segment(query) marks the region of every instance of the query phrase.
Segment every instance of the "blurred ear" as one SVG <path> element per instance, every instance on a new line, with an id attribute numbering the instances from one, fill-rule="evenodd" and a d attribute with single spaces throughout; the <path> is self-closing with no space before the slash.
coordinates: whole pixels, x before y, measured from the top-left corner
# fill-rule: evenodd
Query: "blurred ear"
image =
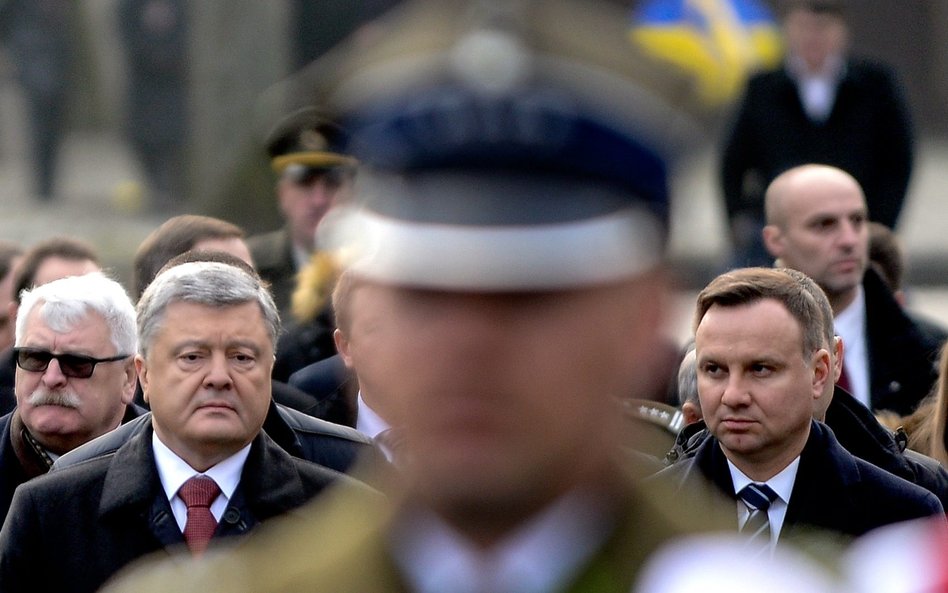
<path id="1" fill-rule="evenodd" d="M 781 257 L 784 251 L 784 243 L 782 233 L 779 227 L 771 224 L 764 227 L 762 231 L 763 241 L 767 250 L 773 257 L 777 258 Z"/>
<path id="2" fill-rule="evenodd" d="M 689 401 L 681 405 L 681 410 L 684 417 L 685 425 L 693 424 L 703 419 L 700 407 L 697 403 Z"/>
<path id="3" fill-rule="evenodd" d="M 339 328 L 333 331 L 333 337 L 336 349 L 348 369 L 353 369 L 353 363 L 350 352 L 350 346 L 348 338 L 345 335 Z"/>

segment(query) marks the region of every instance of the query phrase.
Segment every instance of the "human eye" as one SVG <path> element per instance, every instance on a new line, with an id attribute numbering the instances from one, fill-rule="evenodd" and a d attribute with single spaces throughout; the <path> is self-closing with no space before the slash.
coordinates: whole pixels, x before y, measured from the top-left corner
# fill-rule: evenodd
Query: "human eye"
<path id="1" fill-rule="evenodd" d="M 769 376 L 773 373 L 774 369 L 771 365 L 764 363 L 755 363 L 751 365 L 750 370 L 753 375 L 757 377 L 765 377 Z"/>
<path id="2" fill-rule="evenodd" d="M 702 374 L 708 377 L 712 378 L 716 378 L 720 377 L 724 375 L 724 370 L 721 366 L 716 363 L 712 362 L 706 362 L 701 364 L 700 369 Z"/>
<path id="3" fill-rule="evenodd" d="M 253 353 L 246 351 L 235 351 L 230 354 L 230 358 L 236 366 L 243 368 L 248 368 L 253 366 L 256 361 L 256 357 Z"/>
<path id="4" fill-rule="evenodd" d="M 836 219 L 829 217 L 822 217 L 813 221 L 811 225 L 812 229 L 818 232 L 827 232 L 832 230 L 836 227 L 837 223 Z"/>
<path id="5" fill-rule="evenodd" d="M 194 350 L 189 350 L 187 351 L 183 351 L 178 354 L 176 358 L 179 364 L 188 368 L 200 365 L 207 356 L 202 352 Z"/>

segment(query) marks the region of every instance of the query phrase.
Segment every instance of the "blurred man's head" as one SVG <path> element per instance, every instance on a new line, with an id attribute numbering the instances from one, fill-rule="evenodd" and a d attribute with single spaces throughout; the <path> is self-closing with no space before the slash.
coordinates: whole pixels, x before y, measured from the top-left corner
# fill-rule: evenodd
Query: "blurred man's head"
<path id="1" fill-rule="evenodd" d="M 15 317 L 16 305 L 13 297 L 14 269 L 22 258 L 23 251 L 20 246 L 12 242 L 0 241 L 0 352 L 13 345 L 15 332 Z"/>
<path id="2" fill-rule="evenodd" d="M 799 60 L 801 65 L 814 74 L 823 72 L 831 59 L 840 59 L 847 49 L 849 41 L 849 32 L 845 17 L 844 0 L 784 0 L 781 7 L 784 36 L 790 58 Z"/>
<path id="3" fill-rule="evenodd" d="M 399 32 L 406 39 L 436 33 L 415 59 L 393 61 L 387 44 L 358 52 L 352 64 L 358 74 L 323 91 L 351 136 L 351 153 L 361 164 L 352 205 L 331 212 L 320 227 L 319 248 L 337 250 L 345 259 L 351 288 L 338 315 L 341 354 L 355 369 L 364 389 L 391 406 L 390 421 L 403 432 L 406 454 L 399 468 L 414 496 L 469 537 L 484 544 L 568 492 L 613 491 L 624 419 L 620 400 L 653 383 L 666 288 L 662 263 L 668 209 L 665 159 L 655 143 L 670 136 L 652 128 L 670 114 L 665 103 L 644 98 L 637 90 L 655 85 L 663 73 L 626 44 L 618 15 L 604 6 L 567 2 L 543 3 L 558 16 L 539 22 L 525 17 L 523 5 L 493 5 L 458 19 L 456 1 L 409 5 Z"/>
<path id="4" fill-rule="evenodd" d="M 905 269 L 904 251 L 900 241 L 893 230 L 879 222 L 869 222 L 869 263 L 889 288 L 898 302 L 904 306 L 906 298 L 903 288 L 903 280 Z"/>
<path id="5" fill-rule="evenodd" d="M 344 138 L 344 131 L 313 109 L 305 109 L 286 117 L 271 133 L 266 145 L 272 167 L 278 176 L 276 191 L 280 210 L 285 220 L 293 242 L 298 248 L 307 251 L 313 251 L 316 227 L 330 208 L 338 201 L 345 200 L 350 196 L 355 172 L 355 160 L 339 151 Z"/>
<path id="6" fill-rule="evenodd" d="M 863 193 L 858 183 L 851 175 L 837 168 L 823 165 L 803 165 L 786 171 L 773 180 L 765 193 L 765 203 L 767 224 L 763 231 L 765 244 L 771 255 L 780 259 L 784 266 L 800 270 L 817 282 L 827 295 L 836 314 L 847 306 L 854 300 L 868 264 L 868 213 Z"/>
<path id="7" fill-rule="evenodd" d="M 239 227 L 226 221 L 212 217 L 195 215 L 181 215 L 169 219 L 145 238 L 135 254 L 133 271 L 136 296 L 140 296 L 162 267 L 172 258 L 187 251 L 219 251 L 229 253 L 253 266 L 251 254 L 244 240 L 244 231 Z"/>
<path id="8" fill-rule="evenodd" d="M 94 248 L 81 240 L 65 237 L 57 237 L 37 243 L 26 252 L 17 267 L 14 280 L 14 298 L 18 304 L 20 300 L 20 292 L 60 278 L 80 275 L 101 270 L 100 259 Z"/>
<path id="9" fill-rule="evenodd" d="M 58 279 L 25 292 L 18 312 L 15 356 L 17 364 L 15 389 L 19 416 L 31 434 L 45 449 L 57 454 L 62 454 L 118 426 L 134 394 L 136 377 L 132 358 L 137 346 L 135 311 L 127 294 L 118 283 L 98 273 Z"/>

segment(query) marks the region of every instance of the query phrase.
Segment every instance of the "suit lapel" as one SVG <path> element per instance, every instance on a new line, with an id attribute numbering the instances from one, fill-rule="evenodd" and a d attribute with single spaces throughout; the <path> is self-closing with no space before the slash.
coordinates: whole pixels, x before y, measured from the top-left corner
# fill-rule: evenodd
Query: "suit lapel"
<path id="1" fill-rule="evenodd" d="M 836 529 L 848 523 L 847 516 L 854 507 L 854 501 L 850 500 L 850 483 L 858 478 L 855 468 L 840 451 L 841 447 L 826 427 L 814 421 L 811 425 L 810 435 L 802 453 L 785 520 L 785 527 L 795 529 L 803 526 Z"/>
<path id="2" fill-rule="evenodd" d="M 219 523 L 216 535 L 225 536 L 239 535 L 245 533 L 261 522 L 285 513 L 300 506 L 311 497 L 307 493 L 295 464 L 291 457 L 274 443 L 262 430 L 252 443 L 250 452 L 242 472 L 240 481 Z"/>
<path id="3" fill-rule="evenodd" d="M 152 434 L 151 421 L 149 417 L 147 426 L 116 451 L 110 463 L 104 480 L 99 509 L 100 519 L 104 521 L 121 521 L 140 522 L 144 530 L 148 532 L 164 547 L 184 543 L 183 536 L 175 520 L 168 501 L 160 484 L 151 442 Z"/>

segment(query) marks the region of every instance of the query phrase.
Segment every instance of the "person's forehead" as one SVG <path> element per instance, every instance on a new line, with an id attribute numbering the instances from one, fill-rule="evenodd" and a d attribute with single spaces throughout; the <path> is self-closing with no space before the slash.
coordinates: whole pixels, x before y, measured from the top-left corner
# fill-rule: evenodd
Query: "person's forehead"
<path id="1" fill-rule="evenodd" d="M 193 245 L 192 250 L 220 251 L 234 256 L 244 261 L 252 267 L 253 263 L 249 248 L 244 240 L 239 237 L 215 237 L 202 239 L 198 241 Z"/>
<path id="2" fill-rule="evenodd" d="M 711 342 L 711 338 L 725 338 L 725 342 L 717 344 L 729 349 L 734 343 L 727 341 L 736 337 L 761 337 L 767 344 L 772 344 L 778 335 L 791 335 L 797 337 L 802 334 L 802 328 L 800 324 L 783 303 L 777 299 L 768 297 L 737 305 L 713 304 L 704 315 L 698 324 L 695 334 L 696 351 L 699 358 Z M 741 319 L 767 317 L 768 324 L 733 323 Z"/>
<path id="3" fill-rule="evenodd" d="M 100 268 L 95 262 L 85 259 L 69 259 L 58 256 L 52 256 L 45 259 L 37 268 L 33 281 L 33 286 L 39 286 L 64 277 L 80 275 L 100 270 Z"/>
<path id="4" fill-rule="evenodd" d="M 800 6 L 791 9 L 784 18 L 785 23 L 791 25 L 802 25 L 815 28 L 833 26 L 845 26 L 846 22 L 842 16 L 836 13 L 829 11 L 813 11 L 806 7 Z"/>
<path id="5" fill-rule="evenodd" d="M 195 302 L 182 299 L 173 299 L 166 305 L 166 316 L 173 316 L 181 318 L 196 318 L 204 320 L 209 318 L 228 319 L 232 318 L 236 319 L 247 318 L 248 314 L 253 318 L 257 317 L 251 312 L 256 312 L 257 316 L 262 317 L 259 305 L 256 301 L 250 300 L 237 303 L 222 305 Z"/>
<path id="6" fill-rule="evenodd" d="M 801 179 L 791 184 L 784 190 L 784 194 L 781 198 L 785 214 L 791 219 L 808 220 L 818 216 L 836 216 L 865 211 L 866 207 L 862 193 L 859 187 L 844 179 L 824 178 L 813 177 Z"/>
<path id="7" fill-rule="evenodd" d="M 250 335 L 259 332 L 269 334 L 262 310 L 257 302 L 253 301 L 224 305 L 213 305 L 182 300 L 173 300 L 166 306 L 163 318 L 157 325 L 157 335 L 173 340 L 180 335 L 214 334 L 220 336 L 233 334 Z"/>
<path id="8" fill-rule="evenodd" d="M 24 341 L 37 340 L 65 339 L 69 344 L 96 347 L 109 340 L 111 333 L 110 328 L 104 317 L 96 311 L 89 310 L 80 316 L 63 326 L 51 326 L 47 320 L 44 308 L 48 305 L 44 302 L 39 302 L 32 308 L 27 316 L 24 328 Z"/>

